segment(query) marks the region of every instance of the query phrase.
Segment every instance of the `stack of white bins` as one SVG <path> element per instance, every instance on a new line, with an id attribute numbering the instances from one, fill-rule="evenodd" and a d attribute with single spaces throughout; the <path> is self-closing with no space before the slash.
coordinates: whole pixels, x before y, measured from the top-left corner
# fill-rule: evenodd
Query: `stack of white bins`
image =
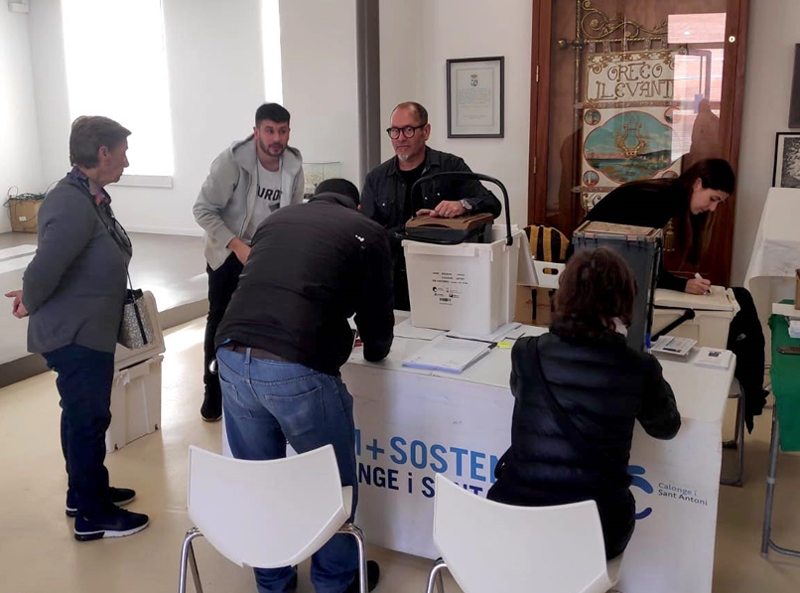
<path id="1" fill-rule="evenodd" d="M 161 423 L 161 366 L 165 349 L 163 333 L 159 323 L 157 306 L 152 292 L 143 292 L 149 316 L 153 327 L 154 338 L 153 342 L 141 348 L 132 351 L 118 344 L 115 356 L 115 371 L 111 396 L 111 423 L 106 433 L 106 446 L 108 453 L 118 449 L 133 441 L 158 429 Z"/>

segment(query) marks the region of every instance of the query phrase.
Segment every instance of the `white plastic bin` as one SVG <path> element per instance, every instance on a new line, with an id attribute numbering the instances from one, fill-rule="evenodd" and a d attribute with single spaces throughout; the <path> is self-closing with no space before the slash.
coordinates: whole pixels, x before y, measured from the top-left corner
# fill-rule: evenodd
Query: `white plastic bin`
<path id="1" fill-rule="evenodd" d="M 668 332 L 671 336 L 690 338 L 697 341 L 697 346 L 726 349 L 730 323 L 734 316 L 739 312 L 740 308 L 731 289 L 714 286 L 711 295 L 695 295 L 658 288 L 655 292 L 652 334 L 656 333 L 680 317 L 686 309 L 694 309 L 695 319 L 685 321 L 678 327 Z"/>
<path id="2" fill-rule="evenodd" d="M 440 245 L 404 240 L 403 245 L 407 265 L 412 324 L 416 327 L 456 331 L 463 334 L 479 336 L 490 334 L 514 318 L 519 256 L 524 232 L 512 227 L 512 245 L 506 245 L 506 225 L 493 225 L 491 243 L 464 243 L 456 245 Z"/>
<path id="3" fill-rule="evenodd" d="M 162 375 L 161 368 L 163 356 L 159 355 L 135 365 L 115 372 L 111 397 L 111 423 L 106 433 L 106 448 L 109 453 L 133 441 L 158 429 L 161 423 L 161 383 Z"/>

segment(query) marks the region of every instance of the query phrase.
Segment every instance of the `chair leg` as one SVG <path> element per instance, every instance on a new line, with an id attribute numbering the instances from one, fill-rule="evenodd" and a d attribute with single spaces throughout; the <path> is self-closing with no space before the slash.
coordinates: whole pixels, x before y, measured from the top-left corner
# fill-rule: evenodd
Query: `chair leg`
<path id="1" fill-rule="evenodd" d="M 203 536 L 198 528 L 194 527 L 187 531 L 182 546 L 180 564 L 179 593 L 186 593 L 186 589 L 187 573 L 190 566 L 196 593 L 203 593 L 202 585 L 200 579 L 193 547 L 192 543 L 195 538 Z"/>
<path id="2" fill-rule="evenodd" d="M 446 568 L 446 564 L 442 558 L 438 558 L 435 562 L 429 574 L 427 584 L 426 593 L 434 593 L 436 590 L 439 593 L 445 593 L 443 584 L 442 571 Z"/>
<path id="3" fill-rule="evenodd" d="M 733 478 L 720 480 L 720 484 L 741 487 L 743 484 L 744 444 L 745 426 L 744 428 L 745 410 L 746 403 L 744 393 L 740 393 L 737 404 L 737 409 L 735 425 L 735 431 L 734 446 L 737 450 L 737 468 L 736 473 Z"/>
<path id="4" fill-rule="evenodd" d="M 359 566 L 358 574 L 359 582 L 359 589 L 360 593 L 368 593 L 367 572 L 367 566 L 365 540 L 363 532 L 359 527 L 352 523 L 346 523 L 339 531 L 339 533 L 348 534 L 352 536 L 356 541 L 358 550 Z"/>
<path id="5" fill-rule="evenodd" d="M 772 516 L 779 449 L 779 436 L 780 432 L 777 414 L 777 408 L 773 407 L 772 429 L 771 436 L 768 469 L 766 483 L 767 481 L 764 520 L 762 535 L 761 555 L 766 557 L 770 548 L 781 554 L 796 557 L 800 557 L 800 550 L 785 548 L 775 543 L 771 538 Z"/>

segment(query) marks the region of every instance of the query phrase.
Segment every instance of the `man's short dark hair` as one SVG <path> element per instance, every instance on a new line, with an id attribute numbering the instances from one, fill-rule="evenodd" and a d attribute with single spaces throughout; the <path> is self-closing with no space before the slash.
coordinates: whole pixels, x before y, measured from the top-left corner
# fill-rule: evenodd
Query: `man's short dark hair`
<path id="1" fill-rule="evenodd" d="M 418 120 L 418 125 L 423 126 L 428 124 L 428 113 L 424 106 L 419 103 L 412 101 L 407 101 L 399 104 L 392 110 L 392 114 L 398 109 L 402 108 L 411 110 L 416 113 Z"/>
<path id="2" fill-rule="evenodd" d="M 257 128 L 263 120 L 269 120 L 278 123 L 288 123 L 290 120 L 290 113 L 282 105 L 275 103 L 265 103 L 258 108 L 255 115 L 255 124 Z"/>
<path id="3" fill-rule="evenodd" d="M 359 189 L 351 182 L 342 178 L 331 178 L 323 181 L 317 185 L 314 194 L 316 196 L 325 193 L 335 193 L 350 198 L 356 207 L 359 203 Z"/>
<path id="4" fill-rule="evenodd" d="M 88 169 L 98 166 L 98 153 L 101 147 L 105 146 L 110 152 L 116 149 L 132 133 L 113 119 L 101 116 L 79 116 L 72 124 L 69 145 L 69 151 L 70 161 L 73 166 L 78 166 Z"/>

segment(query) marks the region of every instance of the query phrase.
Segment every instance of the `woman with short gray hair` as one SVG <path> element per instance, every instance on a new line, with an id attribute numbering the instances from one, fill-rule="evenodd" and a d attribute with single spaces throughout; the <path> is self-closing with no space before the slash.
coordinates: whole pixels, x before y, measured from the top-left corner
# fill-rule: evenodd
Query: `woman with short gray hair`
<path id="1" fill-rule="evenodd" d="M 28 351 L 42 354 L 50 368 L 56 371 L 62 411 L 61 437 L 68 478 L 65 514 L 75 518 L 74 535 L 80 541 L 131 535 L 148 526 L 148 516 L 118 508 L 134 500 L 135 493 L 132 489 L 110 487 L 108 473 L 105 467 L 105 433 L 111 421 L 110 402 L 114 370 L 114 355 L 126 294 L 127 267 L 132 255 L 132 245 L 122 226 L 116 221 L 110 206 L 111 199 L 104 187 L 119 180 L 128 163 L 126 152 L 130 131 L 111 119 L 100 116 L 82 116 L 73 121 L 69 145 L 72 169 L 46 197 L 39 211 L 37 252 L 23 275 L 23 289 L 6 294 L 13 299 L 13 314 L 19 318 L 30 315 L 28 330 Z"/>

